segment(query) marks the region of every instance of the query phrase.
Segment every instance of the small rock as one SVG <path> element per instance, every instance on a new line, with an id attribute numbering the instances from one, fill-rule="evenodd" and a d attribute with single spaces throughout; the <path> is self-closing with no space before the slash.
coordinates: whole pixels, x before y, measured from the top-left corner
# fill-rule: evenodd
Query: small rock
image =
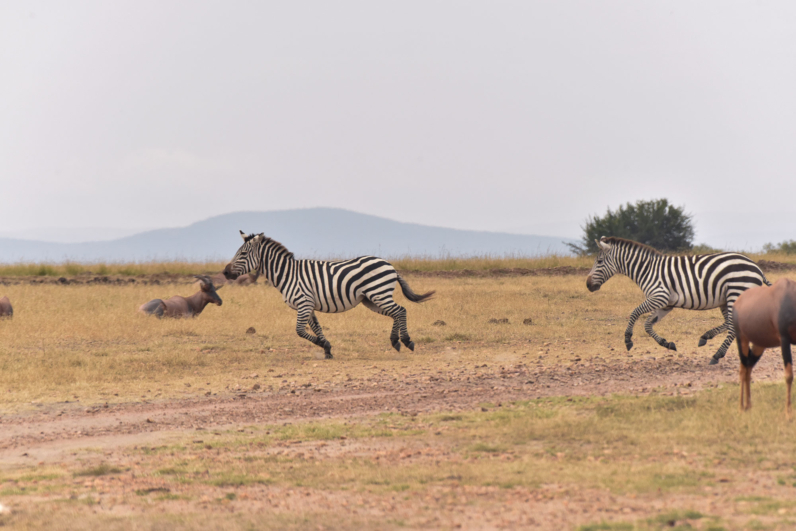
<path id="1" fill-rule="evenodd" d="M 531 318 L 527 318 L 523 320 L 523 324 L 526 325 L 532 325 L 533 323 L 532 319 Z"/>
<path id="2" fill-rule="evenodd" d="M 183 384 L 187 387 L 191 387 L 191 385 L 192 384 L 188 383 Z"/>
<path id="3" fill-rule="evenodd" d="M 445 326 L 448 324 L 444 321 L 442 320 L 438 320 L 433 323 L 432 322 L 432 326 Z"/>
<path id="4" fill-rule="evenodd" d="M 502 318 L 498 319 L 494 318 L 490 318 L 492 319 L 489 319 L 488 323 L 493 324 L 509 324 L 509 322 L 508 318 Z"/>
<path id="5" fill-rule="evenodd" d="M 149 418 L 147 418 L 146 421 L 148 423 L 154 423 L 154 421 Z"/>
<path id="6" fill-rule="evenodd" d="M 248 334 L 254 334 L 256 333 L 256 329 L 253 327 L 249 327 L 246 331 L 245 333 Z"/>
<path id="7" fill-rule="evenodd" d="M 251 388 L 254 390 L 259 390 L 261 388 L 260 384 L 253 384 L 255 385 Z"/>

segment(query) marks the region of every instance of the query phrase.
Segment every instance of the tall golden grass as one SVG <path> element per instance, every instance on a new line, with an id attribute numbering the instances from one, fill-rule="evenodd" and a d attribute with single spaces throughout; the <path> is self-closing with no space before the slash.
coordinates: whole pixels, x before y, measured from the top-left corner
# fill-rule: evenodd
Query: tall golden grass
<path id="1" fill-rule="evenodd" d="M 0 264 L 0 277 L 31 276 L 53 277 L 89 275 L 137 276 L 159 274 L 169 274 L 188 275 L 220 272 L 225 267 L 226 262 L 212 261 L 198 262 L 176 261 L 160 262 L 94 263 L 69 262 L 57 263 L 26 263 Z M 499 256 L 484 255 L 469 257 L 450 257 L 444 258 L 407 256 L 388 259 L 397 269 L 411 271 L 442 271 L 508 269 L 544 269 L 564 266 L 579 268 L 590 268 L 593 263 L 593 256 L 568 256 L 550 255 L 541 257 Z M 746 254 L 755 261 L 766 260 L 792 264 L 796 264 L 796 255 L 779 253 Z"/>
<path id="2" fill-rule="evenodd" d="M 613 278 L 599 293 L 588 293 L 583 276 L 449 279 L 408 275 L 409 282 L 417 292 L 437 289 L 437 296 L 422 305 L 409 302 L 396 290 L 396 300 L 407 308 L 409 331 L 417 345 L 416 352 L 392 350 L 388 338 L 393 321 L 361 307 L 342 314 L 319 314 L 319 319 L 333 347 L 334 361 L 320 361 L 312 374 L 300 364 L 314 361 L 323 350 L 295 335 L 296 312 L 286 306 L 277 290 L 261 285 L 250 287 L 225 287 L 219 291 L 224 306 L 209 306 L 195 319 L 159 320 L 136 313 L 138 306 L 151 299 L 194 293 L 195 285 L 19 285 L 0 286 L 0 295 L 9 295 L 16 312 L 13 319 L 0 322 L 0 408 L 12 409 L 31 401 L 61 401 L 76 395 L 90 401 L 185 395 L 184 383 L 198 383 L 187 392 L 217 392 L 236 384 L 242 375 L 275 367 L 294 373 L 296 382 L 341 379 L 340 370 L 366 377 L 375 362 L 385 369 L 399 371 L 418 365 L 429 366 L 441 363 L 514 363 L 542 351 L 544 363 L 557 363 L 578 356 L 625 356 L 622 339 L 628 313 L 644 299 L 639 289 L 626 277 Z M 664 337 L 677 343 L 680 353 L 707 359 L 718 345 L 719 338 L 697 352 L 695 346 L 699 336 L 722 321 L 719 311 L 691 312 L 675 311 L 655 328 Z M 633 356 L 661 349 L 637 326 Z M 508 319 L 509 324 L 489 324 L 489 319 Z M 244 333 L 251 325 L 258 331 L 253 335 Z M 434 326 L 441 319 L 446 325 Z"/>

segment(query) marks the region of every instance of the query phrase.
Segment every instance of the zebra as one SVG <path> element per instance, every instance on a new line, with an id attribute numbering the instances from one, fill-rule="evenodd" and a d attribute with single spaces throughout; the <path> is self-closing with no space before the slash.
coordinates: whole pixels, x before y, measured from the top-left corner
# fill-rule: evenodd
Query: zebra
<path id="1" fill-rule="evenodd" d="M 594 264 L 587 277 L 587 288 L 592 292 L 596 291 L 616 273 L 622 273 L 631 278 L 644 291 L 645 301 L 631 312 L 625 335 L 625 343 L 628 351 L 633 347 L 632 336 L 634 325 L 641 315 L 651 313 L 644 326 L 645 331 L 661 346 L 676 351 L 676 345 L 660 337 L 653 329 L 653 325 L 660 321 L 675 308 L 695 310 L 707 310 L 719 307 L 724 317 L 724 323 L 704 333 L 700 338 L 698 346 L 702 347 L 711 339 L 726 330 L 729 334 L 711 359 L 710 365 L 716 364 L 726 353 L 736 334 L 733 324 L 732 309 L 737 298 L 746 289 L 764 284 L 771 285 L 759 267 L 750 259 L 742 254 L 726 252 L 703 255 L 681 256 L 665 255 L 650 246 L 622 238 L 604 236 L 597 242 L 599 251 Z"/>
<path id="2" fill-rule="evenodd" d="M 301 337 L 323 348 L 326 360 L 332 358 L 330 342 L 326 339 L 315 313 L 341 313 L 349 310 L 361 303 L 370 310 L 394 319 L 390 339 L 393 348 L 400 352 L 401 342 L 413 352 L 415 346 L 407 331 L 406 310 L 392 299 L 396 280 L 408 300 L 418 303 L 429 300 L 435 291 L 417 295 L 389 262 L 375 256 L 363 256 L 349 260 L 336 261 L 298 260 L 280 243 L 260 233 L 247 235 L 240 230 L 244 243 L 224 270 L 225 278 L 232 280 L 243 274 L 253 271 L 264 274 L 270 283 L 280 291 L 286 304 L 297 312 L 296 332 Z M 305 331 L 308 324 L 315 335 Z"/>

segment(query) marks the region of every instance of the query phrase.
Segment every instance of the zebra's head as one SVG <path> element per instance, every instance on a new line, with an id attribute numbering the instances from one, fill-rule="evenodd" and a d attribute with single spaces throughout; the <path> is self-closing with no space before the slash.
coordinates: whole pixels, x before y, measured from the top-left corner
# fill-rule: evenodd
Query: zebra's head
<path id="1" fill-rule="evenodd" d="M 235 255 L 231 262 L 225 267 L 223 272 L 225 277 L 229 280 L 234 280 L 240 276 L 251 271 L 258 271 L 260 266 L 260 257 L 259 248 L 265 238 L 264 233 L 246 235 L 243 231 L 239 231 L 244 242 Z"/>
<path id="2" fill-rule="evenodd" d="M 614 252 L 614 244 L 605 241 L 607 237 L 603 236 L 600 240 L 594 240 L 597 244 L 599 251 L 594 264 L 587 277 L 587 288 L 592 292 L 599 290 L 602 284 L 611 278 L 618 270 L 615 259 Z"/>

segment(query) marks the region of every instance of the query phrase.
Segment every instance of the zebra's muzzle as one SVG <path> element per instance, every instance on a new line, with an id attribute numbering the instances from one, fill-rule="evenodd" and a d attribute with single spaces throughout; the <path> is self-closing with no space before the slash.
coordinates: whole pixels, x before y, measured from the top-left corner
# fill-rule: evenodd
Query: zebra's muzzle
<path id="1" fill-rule="evenodd" d="M 229 280 L 235 280 L 239 275 L 233 272 L 232 269 L 232 264 L 230 263 L 224 268 L 223 273 L 226 279 Z"/>
<path id="2" fill-rule="evenodd" d="M 586 283 L 587 287 L 590 292 L 594 292 L 599 290 L 601 286 L 600 284 L 592 284 L 591 279 L 587 279 Z"/>

